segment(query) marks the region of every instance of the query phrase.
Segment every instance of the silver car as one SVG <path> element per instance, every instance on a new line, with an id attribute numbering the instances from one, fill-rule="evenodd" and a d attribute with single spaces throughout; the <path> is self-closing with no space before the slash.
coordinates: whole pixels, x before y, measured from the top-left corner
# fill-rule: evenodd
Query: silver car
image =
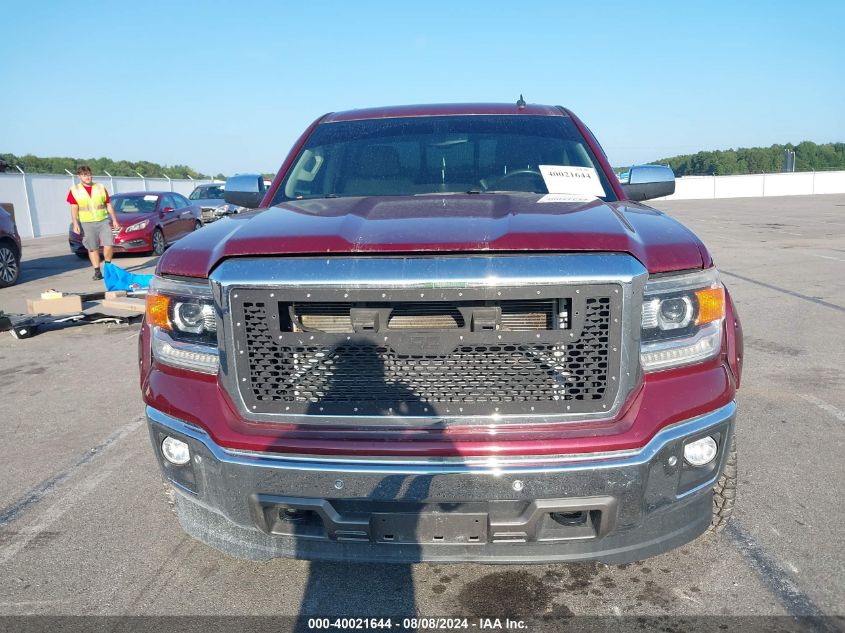
<path id="1" fill-rule="evenodd" d="M 197 186 L 190 195 L 189 198 L 193 203 L 200 205 L 202 212 L 202 219 L 203 223 L 208 223 L 230 214 L 239 212 L 240 207 L 225 202 L 224 195 L 225 183 L 211 183 Z"/>

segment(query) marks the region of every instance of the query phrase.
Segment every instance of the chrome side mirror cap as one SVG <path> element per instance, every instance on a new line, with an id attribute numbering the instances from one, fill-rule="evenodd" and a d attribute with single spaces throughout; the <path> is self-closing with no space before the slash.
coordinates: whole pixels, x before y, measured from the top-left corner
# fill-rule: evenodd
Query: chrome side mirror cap
<path id="1" fill-rule="evenodd" d="M 629 171 L 622 174 L 620 178 L 623 189 L 630 200 L 637 201 L 653 199 L 673 194 L 675 190 L 675 177 L 671 168 L 663 165 L 636 165 L 631 167 Z"/>
<path id="2" fill-rule="evenodd" d="M 227 203 L 238 206 L 253 209 L 259 207 L 266 192 L 266 188 L 263 177 L 258 174 L 237 174 L 227 179 L 224 191 L 224 199 Z"/>

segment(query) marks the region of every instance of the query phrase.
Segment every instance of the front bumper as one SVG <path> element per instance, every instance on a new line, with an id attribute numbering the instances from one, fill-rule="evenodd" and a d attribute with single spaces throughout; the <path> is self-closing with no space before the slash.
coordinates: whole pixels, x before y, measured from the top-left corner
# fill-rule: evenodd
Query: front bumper
<path id="1" fill-rule="evenodd" d="M 354 459 L 229 451 L 217 445 L 203 430 L 148 407 L 146 411 L 154 450 L 166 478 L 177 489 L 176 510 L 183 528 L 192 536 L 236 557 L 254 559 L 289 557 L 305 559 L 399 562 L 434 561 L 444 562 L 541 563 L 593 560 L 619 564 L 652 556 L 684 544 L 705 531 L 711 520 L 712 488 L 722 470 L 731 444 L 736 407 L 733 402 L 712 412 L 662 429 L 641 449 L 599 454 L 472 460 L 443 458 L 422 460 Z M 683 445 L 707 435 L 715 437 L 720 449 L 715 461 L 696 469 L 683 461 Z M 168 435 L 188 443 L 192 459 L 182 467 L 164 460 L 160 444 Z"/>
<path id="2" fill-rule="evenodd" d="M 115 236 L 113 247 L 114 252 L 147 252 L 153 250 L 151 234 L 136 233 L 129 237 L 125 238 L 122 236 Z M 72 253 L 85 253 L 87 250 L 80 240 L 69 237 L 69 247 Z"/>
<path id="3" fill-rule="evenodd" d="M 219 210 L 219 207 L 203 207 L 201 211 L 201 218 L 203 223 L 210 223 L 232 214 L 236 211 L 229 210 Z"/>

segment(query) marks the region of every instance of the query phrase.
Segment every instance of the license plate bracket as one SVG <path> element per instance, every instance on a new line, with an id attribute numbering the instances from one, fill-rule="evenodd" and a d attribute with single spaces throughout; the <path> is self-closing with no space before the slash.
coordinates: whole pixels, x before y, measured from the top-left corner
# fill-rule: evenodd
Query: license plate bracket
<path id="1" fill-rule="evenodd" d="M 488 538 L 488 517 L 486 513 L 465 513 L 428 512 L 424 513 L 372 513 L 370 527 L 373 540 L 380 543 L 402 543 L 467 544 L 487 543 Z"/>

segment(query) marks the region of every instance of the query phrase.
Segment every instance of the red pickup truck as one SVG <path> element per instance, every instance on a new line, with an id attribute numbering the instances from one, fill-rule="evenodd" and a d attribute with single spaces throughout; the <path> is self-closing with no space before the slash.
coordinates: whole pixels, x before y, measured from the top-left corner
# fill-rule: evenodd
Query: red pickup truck
<path id="1" fill-rule="evenodd" d="M 666 166 L 634 166 L 621 183 L 589 129 L 569 109 L 520 103 L 385 107 L 329 114 L 316 120 L 297 141 L 268 189 L 259 176 L 234 176 L 226 184 L 226 202 L 255 209 L 217 222 L 183 239 L 161 257 L 151 289 L 139 344 L 141 384 L 154 452 L 175 495 L 177 516 L 187 533 L 236 557 L 390 561 L 552 562 L 594 560 L 620 564 L 669 550 L 723 525 L 731 513 L 736 485 L 734 422 L 742 359 L 742 335 L 735 308 L 703 243 L 679 222 L 637 201 L 674 192 L 674 176 Z"/>

